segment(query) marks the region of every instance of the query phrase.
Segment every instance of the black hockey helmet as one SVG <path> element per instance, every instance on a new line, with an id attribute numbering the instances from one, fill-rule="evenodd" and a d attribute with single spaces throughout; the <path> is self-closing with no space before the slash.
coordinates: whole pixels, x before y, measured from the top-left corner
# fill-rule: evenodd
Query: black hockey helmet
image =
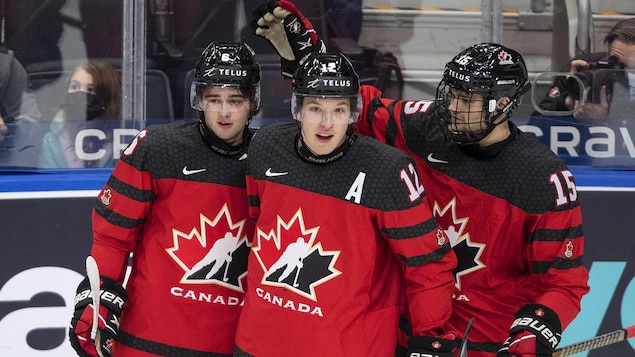
<path id="1" fill-rule="evenodd" d="M 327 98 L 330 97 L 349 97 L 351 100 L 351 106 L 352 122 L 356 121 L 361 111 L 361 98 L 359 94 L 359 90 L 360 86 L 359 77 L 355 71 L 352 64 L 345 55 L 338 53 L 321 53 L 313 52 L 302 59 L 300 64 L 293 77 L 292 84 L 293 91 L 292 102 L 292 111 L 294 118 L 298 119 L 298 114 L 301 108 L 302 100 L 306 96 Z"/>
<path id="2" fill-rule="evenodd" d="M 450 140 L 460 144 L 466 144 L 478 142 L 492 131 L 494 127 L 509 118 L 520 103 L 523 94 L 529 90 L 530 85 L 524 60 L 520 54 L 514 50 L 495 43 L 481 43 L 469 47 L 461 52 L 446 64 L 442 79 L 438 86 L 436 98 L 439 117 L 441 124 Z M 451 129 L 452 121 L 450 111 L 450 87 L 471 94 L 478 94 L 483 96 L 484 127 L 479 132 L 458 132 Z M 498 100 L 504 97 L 508 97 L 510 102 L 501 109 L 497 109 Z M 497 123 L 493 123 L 501 114 L 505 114 L 504 120 Z"/>
<path id="3" fill-rule="evenodd" d="M 200 107 L 199 100 L 202 90 L 210 86 L 233 87 L 238 87 L 242 93 L 251 99 L 252 103 L 252 111 L 257 111 L 260 103 L 260 82 L 261 76 L 260 67 L 255 57 L 254 52 L 250 46 L 245 43 L 231 43 L 211 42 L 202 53 L 194 69 L 194 79 L 190 93 L 191 107 L 200 111 L 204 110 Z"/>

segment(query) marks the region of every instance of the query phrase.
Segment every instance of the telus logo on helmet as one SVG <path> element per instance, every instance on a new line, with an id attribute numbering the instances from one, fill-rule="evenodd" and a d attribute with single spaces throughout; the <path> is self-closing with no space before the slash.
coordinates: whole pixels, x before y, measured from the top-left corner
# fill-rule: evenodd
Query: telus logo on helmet
<path id="1" fill-rule="evenodd" d="M 349 80 L 341 80 L 327 79 L 323 79 L 323 85 L 326 87 L 350 87 L 351 85 L 351 81 Z"/>
<path id="2" fill-rule="evenodd" d="M 451 69 L 448 69 L 448 75 L 451 77 L 467 83 L 469 83 L 471 80 L 471 76 L 466 74 L 460 73 L 457 72 Z"/>
<path id="3" fill-rule="evenodd" d="M 220 74 L 220 75 L 238 77 L 247 77 L 247 70 L 228 69 L 220 68 L 218 70 Z"/>

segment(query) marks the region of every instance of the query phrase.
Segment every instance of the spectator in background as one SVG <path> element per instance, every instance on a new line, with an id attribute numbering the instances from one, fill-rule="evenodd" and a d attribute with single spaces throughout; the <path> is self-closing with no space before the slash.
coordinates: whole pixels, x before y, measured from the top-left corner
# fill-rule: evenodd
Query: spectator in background
<path id="1" fill-rule="evenodd" d="M 590 53 L 577 56 L 571 61 L 569 71 L 582 79 L 588 90 L 597 86 L 596 90 L 589 90 L 586 103 L 580 102 L 580 87 L 577 81 L 561 77 L 556 78 L 554 84 L 540 104 L 541 109 L 552 111 L 573 111 L 573 117 L 584 123 L 591 124 L 596 123 L 605 124 L 607 119 L 620 118 L 631 116 L 635 107 L 635 62 L 635 17 L 617 22 L 604 38 L 604 42 L 608 45 L 608 51 L 600 53 Z M 622 71 L 623 67 L 631 72 Z"/>
<path id="2" fill-rule="evenodd" d="M 95 167 L 110 167 L 114 166 L 112 142 L 112 125 L 119 125 L 114 121 L 121 119 L 122 98 L 120 74 L 110 65 L 104 62 L 96 60 L 89 60 L 76 68 L 70 78 L 65 99 L 51 122 L 50 131 L 44 135 L 42 146 L 42 152 L 39 166 L 43 168 L 72 168 Z M 82 148 L 76 147 L 76 136 L 82 129 L 101 129 L 106 136 L 101 139 L 95 136 L 89 136 L 82 140 Z M 103 121 L 113 121 L 107 124 Z"/>
<path id="3" fill-rule="evenodd" d="M 0 167 L 36 167 L 41 140 L 40 124 L 36 121 L 41 117 L 31 91 L 26 72 L 22 65 L 14 56 L 14 52 L 0 46 Z"/>

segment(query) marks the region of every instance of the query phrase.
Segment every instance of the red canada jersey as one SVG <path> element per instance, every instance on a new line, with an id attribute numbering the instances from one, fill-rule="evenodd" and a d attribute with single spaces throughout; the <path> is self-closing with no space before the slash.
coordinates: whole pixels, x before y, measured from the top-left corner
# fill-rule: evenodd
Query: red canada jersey
<path id="1" fill-rule="evenodd" d="M 249 262 L 248 287 L 236 337 L 237 356 L 393 356 L 396 348 L 400 305 L 406 296 L 411 310 L 418 313 L 413 325 L 417 335 L 439 335 L 450 313 L 455 258 L 445 236 L 430 212 L 412 160 L 402 152 L 366 137 L 357 137 L 343 156 L 326 164 L 316 164 L 303 160 L 296 151 L 298 129 L 296 123 L 264 126 L 255 136 L 250 146 L 247 182 L 251 214 L 257 221 Z"/>
<path id="2" fill-rule="evenodd" d="M 469 336 L 470 357 L 492 357 L 507 337 L 516 312 L 525 304 L 536 303 L 546 305 L 557 313 L 564 329 L 580 311 L 580 300 L 588 291 L 588 273 L 582 262 L 584 243 L 581 213 L 574 178 L 564 162 L 533 137 L 522 132 L 511 122 L 502 125 L 509 125 L 512 135 L 497 154 L 490 157 L 473 153 L 448 141 L 436 117 L 433 101 L 396 101 L 379 98 L 379 92 L 373 87 L 363 86 L 361 91 L 365 105 L 356 129 L 359 133 L 373 137 L 403 150 L 416 160 L 423 185 L 426 189 L 431 210 L 449 238 L 458 259 L 458 265 L 454 273 L 456 282 L 451 317 L 447 328 L 463 334 L 470 318 L 475 317 L 475 324 Z"/>
<path id="3" fill-rule="evenodd" d="M 196 355 L 201 352 L 232 356 L 236 327 L 244 296 L 249 248 L 248 239 L 253 233 L 253 223 L 248 217 L 248 206 L 245 186 L 246 152 L 226 156 L 212 150 L 203 141 L 198 123 L 179 122 L 171 124 L 151 126 L 141 131 L 123 153 L 111 176 L 99 195 L 93 213 L 94 242 L 91 254 L 97 259 L 101 274 L 122 282 L 130 253 L 132 253 L 132 267 L 126 288 L 129 296 L 120 320 L 120 331 L 112 354 L 119 357 L 159 355 Z"/>

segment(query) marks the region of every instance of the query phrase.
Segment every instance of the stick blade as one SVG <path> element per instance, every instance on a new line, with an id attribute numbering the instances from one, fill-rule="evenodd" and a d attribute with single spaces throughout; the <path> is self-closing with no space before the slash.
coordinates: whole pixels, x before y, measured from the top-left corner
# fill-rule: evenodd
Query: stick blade
<path id="1" fill-rule="evenodd" d="M 91 281 L 91 277 L 95 277 L 95 275 L 98 279 L 96 280 L 99 281 L 99 271 L 96 260 L 92 256 L 88 256 L 86 259 L 86 267 L 87 275 Z"/>
<path id="2" fill-rule="evenodd" d="M 91 339 L 95 340 L 97 333 L 98 325 L 99 303 L 100 279 L 99 274 L 99 270 L 96 261 L 91 255 L 86 258 L 86 270 L 89 281 L 90 286 L 93 297 L 93 323 L 91 333 Z"/>

